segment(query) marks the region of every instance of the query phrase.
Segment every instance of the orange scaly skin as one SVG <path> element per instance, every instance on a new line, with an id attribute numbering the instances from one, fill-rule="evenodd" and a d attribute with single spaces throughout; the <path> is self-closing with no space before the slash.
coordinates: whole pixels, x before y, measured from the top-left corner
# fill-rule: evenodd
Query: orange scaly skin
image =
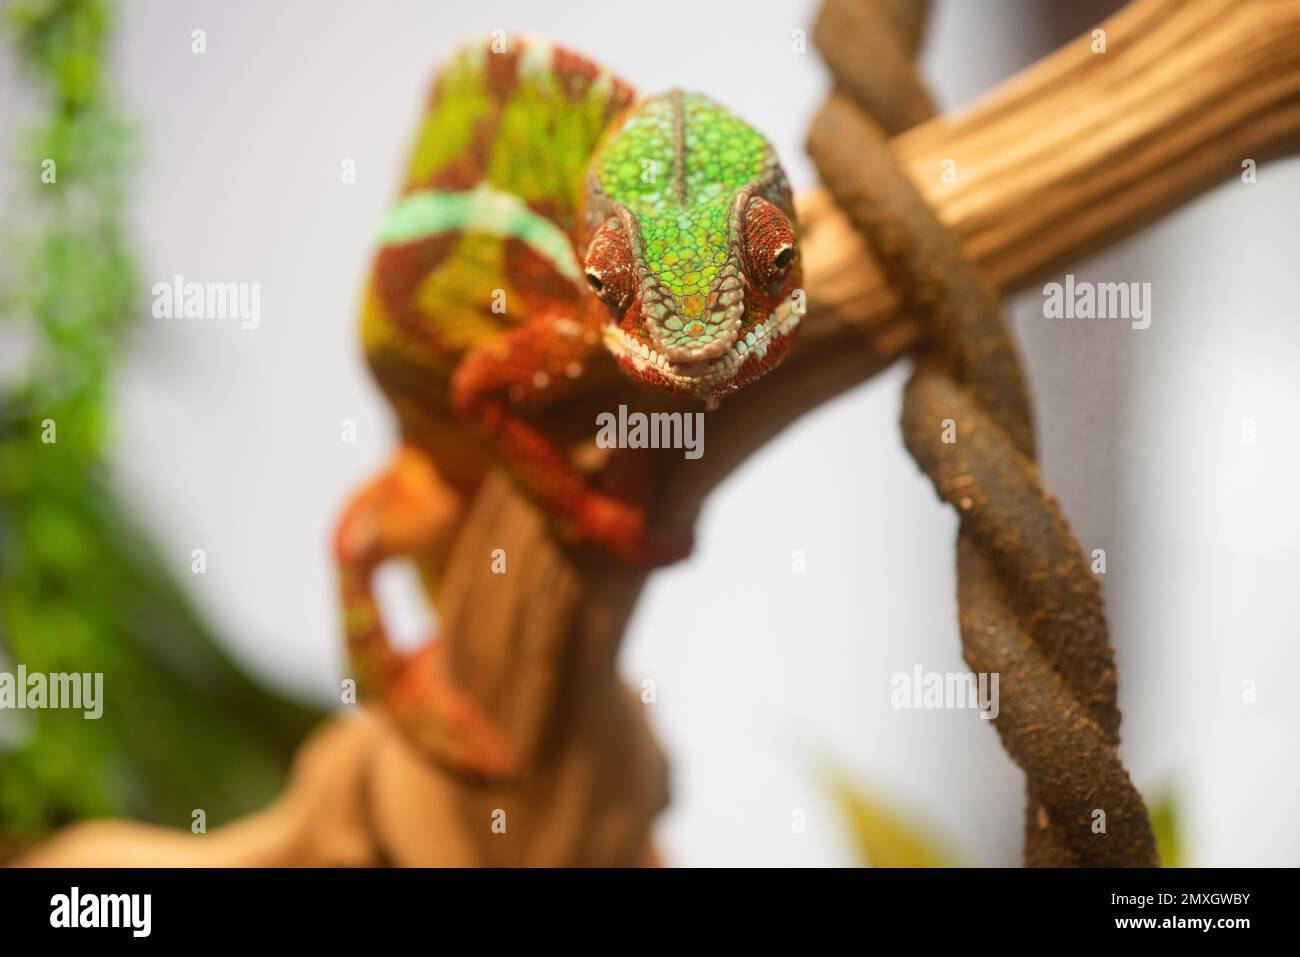
<path id="1" fill-rule="evenodd" d="M 416 561 L 432 598 L 467 503 L 493 460 L 503 463 L 520 487 L 544 507 L 563 539 L 639 564 L 662 564 L 685 555 L 690 542 L 658 537 L 647 529 L 645 505 L 632 487 L 599 492 L 574 468 L 563 446 L 540 425 L 537 414 L 553 402 L 611 380 L 615 369 L 652 388 L 699 398 L 711 406 L 779 361 L 793 338 L 797 317 L 789 305 L 800 273 L 789 187 L 766 141 L 709 100 L 678 92 L 638 102 L 631 88 L 578 55 L 531 40 L 467 44 L 440 72 L 416 142 L 402 194 L 385 220 L 365 299 L 361 331 L 369 365 L 398 416 L 403 444 L 387 469 L 350 500 L 334 536 L 349 652 L 362 695 L 377 698 L 409 738 L 436 760 L 465 773 L 500 778 L 515 769 L 509 744 L 469 697 L 449 680 L 439 654 L 428 649 L 404 658 L 389 643 L 372 589 L 373 570 L 387 558 L 408 557 Z"/>

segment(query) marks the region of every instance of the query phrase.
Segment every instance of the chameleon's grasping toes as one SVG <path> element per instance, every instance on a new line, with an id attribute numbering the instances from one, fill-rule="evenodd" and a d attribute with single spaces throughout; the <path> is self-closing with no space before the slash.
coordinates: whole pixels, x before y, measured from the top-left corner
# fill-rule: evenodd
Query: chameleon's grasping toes
<path id="1" fill-rule="evenodd" d="M 441 762 L 491 777 L 510 770 L 510 751 L 495 728 L 437 664 L 437 642 L 408 658 L 390 648 L 371 588 L 372 572 L 387 557 L 415 558 L 432 592 L 464 508 L 491 460 L 501 461 L 569 542 L 602 549 L 626 561 L 655 564 L 681 557 L 687 544 L 659 538 L 647 528 L 644 503 L 593 488 L 534 414 L 555 398 L 595 384 L 614 365 L 634 381 L 712 404 L 763 374 L 786 353 L 799 319 L 790 302 L 801 276 L 793 207 L 787 179 L 765 137 L 703 95 L 678 91 L 640 100 L 629 86 L 573 52 L 531 40 L 467 44 L 440 72 L 417 138 L 401 196 L 386 216 L 365 299 L 361 330 L 369 365 L 399 417 L 403 443 L 391 465 L 350 501 L 335 536 L 351 661 L 363 694 L 377 696 L 407 733 Z"/>

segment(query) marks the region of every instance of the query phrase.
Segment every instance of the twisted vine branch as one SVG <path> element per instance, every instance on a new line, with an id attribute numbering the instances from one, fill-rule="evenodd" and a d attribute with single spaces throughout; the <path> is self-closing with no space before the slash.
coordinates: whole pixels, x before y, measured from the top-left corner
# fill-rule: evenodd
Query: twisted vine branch
<path id="1" fill-rule="evenodd" d="M 1018 357 L 1006 332 L 996 292 L 971 263 L 889 154 L 886 131 L 866 115 L 877 111 L 891 133 L 914 121 L 924 102 L 910 61 L 915 39 L 907 35 L 894 5 L 872 0 L 826 0 L 815 34 L 840 87 L 814 119 L 809 145 L 823 181 L 839 207 L 864 236 L 900 294 L 905 308 L 924 320 L 925 334 L 914 373 L 905 390 L 902 425 L 906 445 L 942 497 L 959 511 L 958 590 L 964 657 L 975 671 L 999 674 L 1002 694 L 996 726 L 1007 752 L 1026 773 L 1029 797 L 1025 860 L 1036 865 L 1153 865 L 1158 861 L 1145 807 L 1118 757 L 1116 674 L 1099 587 L 1036 467 L 1030 401 Z M 857 53 L 866 33 L 891 40 L 895 53 L 865 72 Z M 944 441 L 943 423 L 956 424 L 956 442 Z M 1105 812 L 1105 828 L 1094 831 L 1097 810 Z"/>

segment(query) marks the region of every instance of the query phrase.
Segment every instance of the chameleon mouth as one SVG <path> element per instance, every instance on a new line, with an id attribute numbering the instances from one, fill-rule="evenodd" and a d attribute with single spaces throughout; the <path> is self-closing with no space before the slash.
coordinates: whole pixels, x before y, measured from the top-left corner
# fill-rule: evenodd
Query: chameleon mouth
<path id="1" fill-rule="evenodd" d="M 629 334 L 616 324 L 604 326 L 604 343 L 615 358 L 628 360 L 638 373 L 650 372 L 661 377 L 669 383 L 694 393 L 712 392 L 712 387 L 731 380 L 752 357 L 764 358 L 772 344 L 791 332 L 799 325 L 800 317 L 793 309 L 792 298 L 787 298 L 762 322 L 734 342 L 726 352 L 707 361 L 675 362 L 649 344 Z"/>

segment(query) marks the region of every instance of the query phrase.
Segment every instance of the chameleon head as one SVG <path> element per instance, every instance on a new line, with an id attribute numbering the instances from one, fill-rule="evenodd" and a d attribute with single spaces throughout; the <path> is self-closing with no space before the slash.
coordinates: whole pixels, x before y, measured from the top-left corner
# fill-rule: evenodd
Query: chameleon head
<path id="1" fill-rule="evenodd" d="M 800 318 L 793 301 L 801 276 L 795 217 L 788 182 L 769 143 L 748 125 L 702 95 L 675 91 L 638 103 L 614 126 L 594 156 L 588 175 L 580 250 L 587 282 L 607 316 L 603 340 L 625 374 L 651 387 L 699 398 L 712 405 L 773 367 L 787 351 Z"/>

